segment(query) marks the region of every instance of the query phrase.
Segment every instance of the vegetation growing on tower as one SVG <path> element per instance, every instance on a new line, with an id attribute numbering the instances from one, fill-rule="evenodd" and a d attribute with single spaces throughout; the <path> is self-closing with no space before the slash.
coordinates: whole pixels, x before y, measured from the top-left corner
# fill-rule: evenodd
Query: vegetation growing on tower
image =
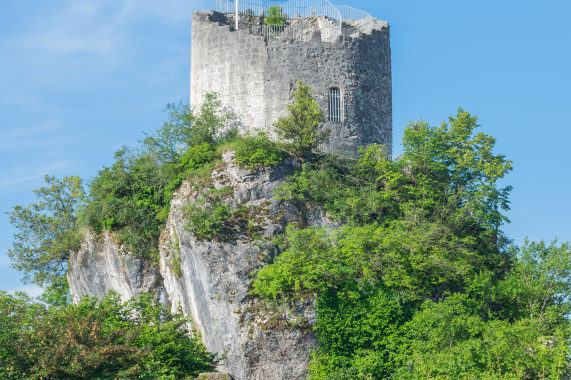
<path id="1" fill-rule="evenodd" d="M 286 16 L 284 15 L 280 6 L 274 5 L 275 6 L 270 6 L 265 13 L 266 13 L 266 15 L 264 19 L 264 24 L 267 25 L 283 25 L 285 24 Z"/>
<path id="2" fill-rule="evenodd" d="M 297 83 L 297 88 L 292 92 L 293 103 L 286 106 L 287 116 L 279 118 L 275 123 L 274 126 L 279 137 L 287 141 L 286 146 L 291 153 L 299 158 L 303 158 L 310 154 L 318 148 L 320 144 L 326 142 L 329 136 L 329 131 L 322 130 L 322 124 L 325 120 L 323 112 L 313 97 L 313 90 L 306 84 L 299 80 Z"/>

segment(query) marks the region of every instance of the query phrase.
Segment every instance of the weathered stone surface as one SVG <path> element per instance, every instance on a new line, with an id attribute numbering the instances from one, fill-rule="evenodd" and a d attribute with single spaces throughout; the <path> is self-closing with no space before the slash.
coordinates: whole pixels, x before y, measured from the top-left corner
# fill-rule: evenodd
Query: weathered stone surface
<path id="1" fill-rule="evenodd" d="M 167 302 L 159 269 L 148 260 L 140 260 L 133 255 L 108 232 L 104 232 L 101 236 L 97 236 L 92 232 L 87 232 L 79 252 L 71 254 L 67 276 L 74 302 L 78 303 L 83 295 L 87 295 L 102 298 L 110 291 L 118 293 L 123 300 L 127 300 L 140 293 L 153 293 L 163 302 Z"/>
<path id="2" fill-rule="evenodd" d="M 202 241 L 184 228 L 187 222 L 184 209 L 187 204 L 197 202 L 202 196 L 186 182 L 177 193 L 171 204 L 171 211 L 160 247 L 160 263 L 166 291 L 172 303 L 173 310 L 182 310 L 192 316 L 195 325 L 200 332 L 208 350 L 227 355 L 219 370 L 228 373 L 238 380 L 253 379 L 301 379 L 305 377 L 311 352 L 316 348 L 316 338 L 310 330 L 316 319 L 312 299 L 298 305 L 295 310 L 276 310 L 266 307 L 265 303 L 249 295 L 252 274 L 264 265 L 268 253 L 259 239 L 255 239 L 247 233 L 239 234 L 226 241 L 220 240 Z M 286 224 L 293 221 L 306 222 L 308 218 L 291 205 L 280 204 L 272 198 L 274 190 L 292 171 L 295 165 L 293 161 L 287 161 L 273 168 L 251 171 L 240 168 L 232 162 L 232 151 L 224 155 L 224 164 L 212 173 L 212 187 L 218 189 L 229 186 L 232 190 L 226 202 L 234 207 L 242 205 L 253 207 L 257 233 L 267 239 L 284 232 Z M 180 277 L 172 267 L 173 255 L 180 255 Z M 326 220 L 317 213 L 310 218 L 317 224 L 326 224 Z"/>
<path id="3" fill-rule="evenodd" d="M 234 380 L 230 376 L 226 374 L 216 373 L 202 373 L 195 379 L 198 380 Z"/>
<path id="4" fill-rule="evenodd" d="M 356 33 L 350 36 L 331 37 L 330 21 L 323 17 L 303 19 L 294 21 L 291 29 L 300 27 L 305 37 L 301 40 L 290 39 L 291 30 L 285 29 L 278 39 L 267 42 L 262 36 L 249 33 L 259 22 L 256 17 L 240 17 L 240 31 L 233 30 L 234 23 L 231 16 L 211 11 L 200 11 L 193 14 L 192 28 L 191 103 L 196 106 L 201 102 L 205 92 L 217 92 L 224 105 L 234 111 L 242 123 L 244 130 L 264 130 L 271 133 L 273 123 L 284 113 L 297 80 L 301 79 L 315 90 L 316 100 L 327 115 L 329 89 L 333 87 L 339 88 L 344 98 L 345 121 L 341 123 L 327 121 L 324 126 L 331 131 L 330 141 L 322 147 L 324 151 L 355 155 L 360 147 L 375 143 L 385 144 L 390 155 L 392 147 L 392 92 L 390 38 L 388 23 L 373 19 L 370 30 L 366 33 Z"/>
<path id="5" fill-rule="evenodd" d="M 311 352 L 317 348 L 317 342 L 312 330 L 316 317 L 313 299 L 307 299 L 290 307 L 272 307 L 249 294 L 253 274 L 267 263 L 275 253 L 271 247 L 272 238 L 284 232 L 288 223 L 328 226 L 333 224 L 317 210 L 298 210 L 293 204 L 277 202 L 274 198 L 274 190 L 300 165 L 291 158 L 274 167 L 253 171 L 242 168 L 233 163 L 233 152 L 227 152 L 223 154 L 224 162 L 214 170 L 206 187 L 198 187 L 186 181 L 176 193 L 171 203 L 171 211 L 159 245 L 160 269 L 150 263 L 138 260 L 107 233 L 96 239 L 92 233 L 88 233 L 80 251 L 72 255 L 68 277 L 74 301 L 78 302 L 83 294 L 102 297 L 111 289 L 127 299 L 141 292 L 151 292 L 172 305 L 172 309 L 190 315 L 208 350 L 225 356 L 218 369 L 237 380 L 256 379 L 305 379 Z M 234 209 L 243 206 L 250 208 L 251 227 L 233 230 L 232 235 L 209 240 L 201 240 L 187 230 L 187 205 L 192 204 L 198 205 L 204 194 L 211 189 L 225 189 L 225 202 Z"/>

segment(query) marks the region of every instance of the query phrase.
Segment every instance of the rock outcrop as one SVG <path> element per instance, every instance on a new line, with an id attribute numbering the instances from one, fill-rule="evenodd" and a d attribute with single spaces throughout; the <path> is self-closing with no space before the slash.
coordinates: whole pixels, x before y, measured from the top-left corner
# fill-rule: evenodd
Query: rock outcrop
<path id="1" fill-rule="evenodd" d="M 135 258 L 123 249 L 106 233 L 98 243 L 92 234 L 88 234 L 80 252 L 72 256 L 69 276 L 71 291 L 76 301 L 84 294 L 102 297 L 109 290 L 114 290 L 126 299 L 140 292 L 153 292 L 158 295 L 166 294 L 165 301 L 171 303 L 172 309 L 190 315 L 208 350 L 225 356 L 219 367 L 220 372 L 230 374 L 235 380 L 258 379 L 302 379 L 306 377 L 311 352 L 317 348 L 317 342 L 312 330 L 316 316 L 313 299 L 308 299 L 293 305 L 279 307 L 258 299 L 249 293 L 253 274 L 271 260 L 275 250 L 272 242 L 276 236 L 283 233 L 287 224 L 321 225 L 330 224 L 319 212 L 300 211 L 295 205 L 276 201 L 273 192 L 298 165 L 294 160 L 287 160 L 276 166 L 253 171 L 242 168 L 233 162 L 233 152 L 225 152 L 221 163 L 212 172 L 210 178 L 185 182 L 176 193 L 171 203 L 171 212 L 159 243 L 160 259 L 159 268 Z M 234 210 L 243 210 L 226 223 L 226 230 L 210 239 L 200 238 L 187 229 L 189 207 L 209 207 L 213 193 Z"/>
<path id="2" fill-rule="evenodd" d="M 188 182 L 181 187 L 171 204 L 171 213 L 160 245 L 161 273 L 174 310 L 180 309 L 191 316 L 208 349 L 213 352 L 226 353 L 227 358 L 221 370 L 226 371 L 237 379 L 302 379 L 306 373 L 309 354 L 317 345 L 314 336 L 306 331 L 305 324 L 311 324 L 315 317 L 310 307 L 301 307 L 295 312 L 264 312 L 260 310 L 262 303 L 249 295 L 249 289 L 253 273 L 263 266 L 268 253 L 263 247 L 277 234 L 283 233 L 287 222 L 300 220 L 300 214 L 296 208 L 290 205 L 280 205 L 273 198 L 274 191 L 293 170 L 293 162 L 287 161 L 276 167 L 256 172 L 242 169 L 232 162 L 232 152 L 224 154 L 224 165 L 213 171 L 210 183 L 206 190 L 194 187 Z M 199 203 L 208 188 L 219 190 L 227 189 L 225 202 L 235 209 L 246 206 L 249 220 L 242 223 L 251 225 L 231 231 L 232 236 L 210 240 L 201 240 L 186 230 L 185 205 Z M 180 261 L 180 273 L 173 269 L 172 260 Z M 298 322 L 299 327 L 279 326 Z"/>
<path id="3" fill-rule="evenodd" d="M 104 232 L 99 236 L 90 231 L 84 235 L 84 240 L 79 251 L 71 255 L 69 263 L 68 281 L 73 299 L 76 304 L 85 295 L 101 298 L 111 291 L 119 294 L 123 300 L 127 300 L 141 293 L 152 293 L 163 302 L 168 302 L 159 269 L 148 260 L 141 260 L 134 255 L 124 246 L 115 239 L 112 233 Z"/>

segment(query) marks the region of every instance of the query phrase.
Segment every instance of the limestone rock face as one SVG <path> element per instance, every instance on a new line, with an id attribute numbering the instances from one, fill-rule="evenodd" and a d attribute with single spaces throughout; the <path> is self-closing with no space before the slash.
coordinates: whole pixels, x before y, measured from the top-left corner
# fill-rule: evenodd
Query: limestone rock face
<path id="1" fill-rule="evenodd" d="M 140 293 L 154 293 L 162 302 L 167 302 L 161 276 L 158 268 L 147 260 L 140 260 L 133 255 L 121 244 L 116 241 L 111 233 L 105 231 L 99 238 L 92 232 L 86 232 L 80 251 L 71 254 L 67 276 L 74 302 L 76 303 L 85 295 L 101 298 L 105 297 L 110 290 L 119 294 L 122 300 L 127 300 Z"/>
<path id="2" fill-rule="evenodd" d="M 254 171 L 242 169 L 232 162 L 232 152 L 224 154 L 224 165 L 213 171 L 211 187 L 215 189 L 230 189 L 225 202 L 235 209 L 242 206 L 250 209 L 249 218 L 255 232 L 237 231 L 230 239 L 201 240 L 184 228 L 187 223 L 184 207 L 189 204 L 196 204 L 203 196 L 203 191 L 193 189 L 188 182 L 183 185 L 171 203 L 171 212 L 160 246 L 161 270 L 166 290 L 172 303 L 173 310 L 181 309 L 191 316 L 209 351 L 225 353 L 227 357 L 219 370 L 229 373 L 236 379 L 301 379 L 306 376 L 310 353 L 317 347 L 315 337 L 310 331 L 315 319 L 315 311 L 311 301 L 301 304 L 294 310 L 276 310 L 268 311 L 263 302 L 249 295 L 252 274 L 263 266 L 269 255 L 264 246 L 264 240 L 269 241 L 277 234 L 283 233 L 288 222 L 297 221 L 303 222 L 301 213 L 291 205 L 280 204 L 273 199 L 274 191 L 292 171 L 295 164 L 291 161 L 286 161 L 276 167 Z M 180 272 L 176 274 L 171 262 L 179 254 Z"/>
<path id="3" fill-rule="evenodd" d="M 233 162 L 233 151 L 223 154 L 223 162 L 214 169 L 210 178 L 184 183 L 174 196 L 166 227 L 161 236 L 159 247 L 159 268 L 134 258 L 112 240 L 112 236 L 106 233 L 99 243 L 91 234 L 87 235 L 80 252 L 72 255 L 69 276 L 71 291 L 76 302 L 85 294 L 102 297 L 110 290 L 117 291 L 125 300 L 141 292 L 153 292 L 172 305 L 172 309 L 190 315 L 208 350 L 225 356 L 218 369 L 236 380 L 257 379 L 302 379 L 306 377 L 311 354 L 318 346 L 312 329 L 316 319 L 314 300 L 308 299 L 286 307 L 271 306 L 249 294 L 253 274 L 271 260 L 275 254 L 272 242 L 276 236 L 283 233 L 287 224 L 296 223 L 307 225 L 331 225 L 318 211 L 299 210 L 295 205 L 274 200 L 274 191 L 299 164 L 292 160 L 287 160 L 274 167 L 252 171 L 240 167 Z M 241 209 L 239 216 L 225 222 L 225 233 L 208 239 L 201 239 L 187 228 L 189 207 L 209 207 L 214 193 L 234 210 Z"/>

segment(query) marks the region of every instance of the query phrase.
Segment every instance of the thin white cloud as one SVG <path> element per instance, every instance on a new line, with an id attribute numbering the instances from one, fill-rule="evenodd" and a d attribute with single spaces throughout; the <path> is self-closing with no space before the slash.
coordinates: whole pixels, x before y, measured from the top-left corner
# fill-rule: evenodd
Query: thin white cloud
<path id="1" fill-rule="evenodd" d="M 44 289 L 36 285 L 26 285 L 21 287 L 7 290 L 8 294 L 14 294 L 17 292 L 22 292 L 26 293 L 30 296 L 33 297 L 37 297 L 43 294 L 44 290 Z"/>
<path id="2" fill-rule="evenodd" d="M 34 169 L 26 173 L 17 176 L 5 178 L 4 180 L 0 181 L 0 189 L 30 181 L 35 181 L 39 179 L 44 177 L 48 173 L 52 173 L 56 171 L 60 171 L 65 168 L 72 166 L 75 162 L 71 160 L 62 160 Z"/>
<path id="3" fill-rule="evenodd" d="M 129 33 L 132 26 L 147 19 L 152 18 L 154 22 L 176 23 L 188 19 L 190 27 L 190 14 L 194 7 L 207 6 L 206 1 L 197 1 L 196 5 L 183 0 L 170 1 L 166 2 L 155 0 L 100 0 L 96 1 L 69 1 L 65 6 L 43 16 L 42 20 L 29 29 L 23 34 L 0 44 L 7 47 L 32 50 L 36 53 L 55 55 L 90 54 L 105 56 L 120 53 L 119 48 Z"/>
<path id="4" fill-rule="evenodd" d="M 123 70 L 134 71 L 132 67 L 138 67 L 139 72 L 146 70 L 149 64 L 155 67 L 161 65 L 161 57 L 169 55 L 161 48 L 168 46 L 175 49 L 180 48 L 185 60 L 189 60 L 189 54 L 181 49 L 187 49 L 188 40 L 181 48 L 181 40 L 170 40 L 168 35 L 153 34 L 153 29 L 178 31 L 187 29 L 189 39 L 191 14 L 194 9 L 212 7 L 209 1 L 172 0 L 168 1 L 150 0 L 91 0 L 83 1 L 61 1 L 37 17 L 22 15 L 21 31 L 4 36 L 0 35 L 0 64 L 3 68 L 0 77 L 0 104 L 23 103 L 36 96 L 48 105 L 38 105 L 44 110 L 57 99 L 51 94 L 63 94 L 76 93 L 79 89 L 111 91 L 119 76 L 124 77 Z M 153 39 L 165 39 L 165 44 L 157 44 Z M 22 95 L 8 97 L 4 94 Z M 166 29 L 159 25 L 169 25 Z"/>
<path id="5" fill-rule="evenodd" d="M 0 129 L 0 151 L 9 150 L 20 149 L 20 145 L 29 144 L 32 140 L 41 139 L 45 142 L 45 137 L 57 131 L 62 129 L 62 123 L 58 120 L 52 119 L 48 119 L 37 125 L 32 127 L 19 127 L 7 129 Z"/>
<path id="6" fill-rule="evenodd" d="M 86 1 L 79 2 L 68 2 L 65 7 L 58 9 L 49 14 L 45 14 L 41 21 L 31 27 L 24 33 L 1 44 L 6 47 L 15 48 L 19 50 L 29 50 L 42 55 L 64 55 L 84 53 L 101 54 L 109 54 L 114 39 L 112 37 L 117 31 L 116 25 L 103 15 L 102 4 Z"/>
<path id="7" fill-rule="evenodd" d="M 55 111 L 55 108 L 48 103 L 41 99 L 38 94 L 27 91 L 21 87 L 17 87 L 7 91 L 3 91 L 0 95 L 0 103 L 10 107 L 18 106 L 22 106 L 28 109 L 32 109 L 39 110 L 44 113 L 53 112 Z"/>

